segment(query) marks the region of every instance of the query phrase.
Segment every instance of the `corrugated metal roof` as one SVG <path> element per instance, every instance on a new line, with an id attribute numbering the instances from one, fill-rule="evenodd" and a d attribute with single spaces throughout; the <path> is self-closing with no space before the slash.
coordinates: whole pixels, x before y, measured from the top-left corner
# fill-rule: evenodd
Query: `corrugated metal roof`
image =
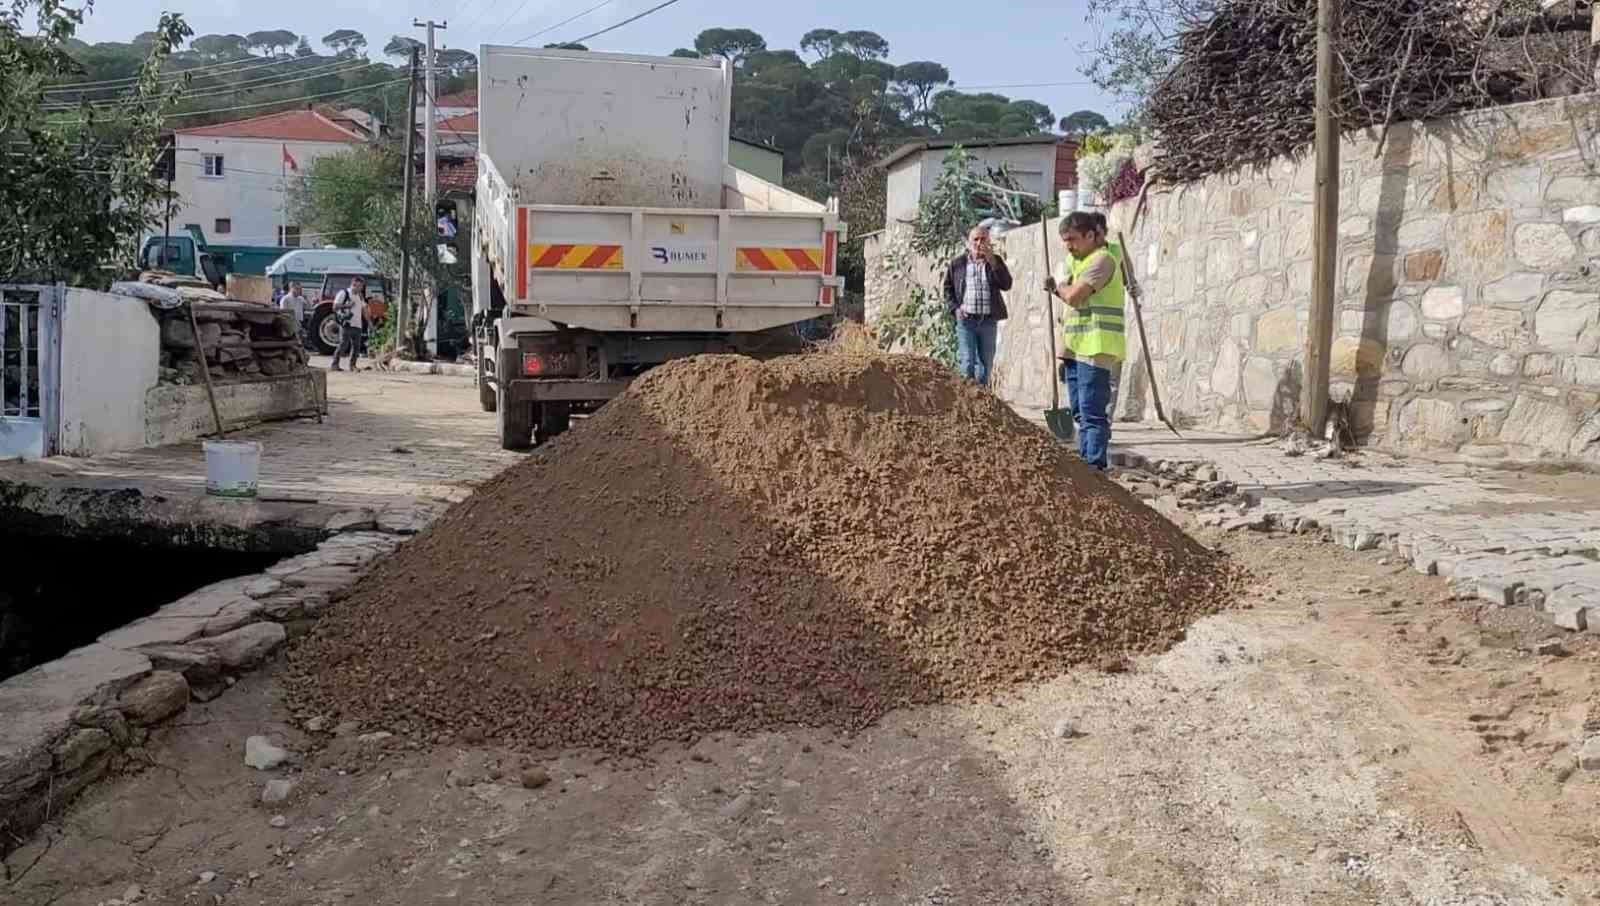
<path id="1" fill-rule="evenodd" d="M 959 146 L 970 149 L 1028 145 L 1055 145 L 1064 139 L 1060 136 L 1049 134 L 1004 139 L 984 140 L 962 140 L 933 138 L 905 144 L 881 160 L 878 165 L 887 168 L 913 155 L 928 151 L 950 149 Z"/>

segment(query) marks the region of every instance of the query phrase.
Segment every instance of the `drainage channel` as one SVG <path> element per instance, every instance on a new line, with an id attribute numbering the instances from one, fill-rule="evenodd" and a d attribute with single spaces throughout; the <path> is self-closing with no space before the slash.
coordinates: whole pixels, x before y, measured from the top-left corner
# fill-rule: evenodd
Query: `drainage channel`
<path id="1" fill-rule="evenodd" d="M 151 614 L 170 602 L 220 580 L 261 572 L 284 557 L 303 552 L 304 547 L 268 552 L 243 552 L 210 547 L 162 544 L 121 537 L 62 537 L 19 532 L 0 529 L 0 551 L 4 551 L 6 578 L 0 586 L 0 681 L 61 656 L 118 627 Z"/>

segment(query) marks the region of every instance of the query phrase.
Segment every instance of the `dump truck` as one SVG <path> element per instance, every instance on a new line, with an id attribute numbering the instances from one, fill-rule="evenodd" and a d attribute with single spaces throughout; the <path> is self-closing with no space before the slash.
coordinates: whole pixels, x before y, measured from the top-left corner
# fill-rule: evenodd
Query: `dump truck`
<path id="1" fill-rule="evenodd" d="M 801 346 L 798 325 L 829 315 L 844 286 L 836 268 L 837 251 L 846 234 L 835 200 L 821 204 L 739 170 L 729 163 L 732 64 L 722 58 L 694 59 L 484 45 L 479 58 L 479 147 L 476 213 L 472 238 L 473 338 L 481 406 L 498 414 L 501 447 L 524 450 L 565 431 L 574 413 L 593 412 L 652 366 L 700 353 L 737 353 L 766 358 Z"/>

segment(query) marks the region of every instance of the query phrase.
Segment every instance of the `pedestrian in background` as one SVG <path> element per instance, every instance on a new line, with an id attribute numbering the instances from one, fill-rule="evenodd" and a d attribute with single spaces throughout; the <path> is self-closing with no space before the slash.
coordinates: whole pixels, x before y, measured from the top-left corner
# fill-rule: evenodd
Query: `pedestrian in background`
<path id="1" fill-rule="evenodd" d="M 290 282 L 287 291 L 278 299 L 278 308 L 292 313 L 298 334 L 303 334 L 305 323 L 305 313 L 307 302 L 303 294 L 302 284 L 298 282 Z"/>
<path id="2" fill-rule="evenodd" d="M 1112 373 L 1120 368 L 1125 355 L 1124 290 L 1119 263 L 1107 246 L 1104 220 L 1090 212 L 1074 212 L 1063 220 L 1059 231 L 1069 256 L 1058 266 L 1056 275 L 1045 278 L 1044 288 L 1068 306 L 1061 323 L 1061 375 L 1077 427 L 1080 455 L 1092 468 L 1107 469 L 1111 430 L 1109 410 Z"/>
<path id="3" fill-rule="evenodd" d="M 945 308 L 956 320 L 958 369 L 965 378 L 981 386 L 988 386 L 995 355 L 999 322 L 1008 317 L 1003 294 L 1012 288 L 1012 277 L 1004 261 L 993 249 L 988 226 L 981 224 L 969 230 L 967 251 L 953 260 L 948 267 L 944 282 Z"/>
<path id="4" fill-rule="evenodd" d="M 331 369 L 335 371 L 343 370 L 340 365 L 341 356 L 348 350 L 350 357 L 350 371 L 357 371 L 357 361 L 364 342 L 366 322 L 365 279 L 357 275 L 352 281 L 348 289 L 340 290 L 335 298 L 333 308 L 335 320 L 341 325 L 341 339 L 333 358 Z"/>

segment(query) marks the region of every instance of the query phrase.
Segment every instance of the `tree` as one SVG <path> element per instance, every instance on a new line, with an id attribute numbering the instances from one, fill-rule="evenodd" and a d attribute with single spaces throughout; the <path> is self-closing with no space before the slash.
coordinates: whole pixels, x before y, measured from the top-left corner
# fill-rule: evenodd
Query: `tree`
<path id="1" fill-rule="evenodd" d="M 1176 60 L 1177 36 L 1212 20 L 1224 0 L 1088 0 L 1087 17 L 1098 40 L 1084 48 L 1083 56 L 1088 62 L 1079 70 L 1101 89 L 1122 99 L 1138 111 Z"/>
<path id="2" fill-rule="evenodd" d="M 478 61 L 475 55 L 465 50 L 452 48 L 439 50 L 436 54 L 436 60 L 446 74 L 452 77 L 462 77 L 477 70 Z"/>
<path id="3" fill-rule="evenodd" d="M 340 57 L 352 57 L 362 55 L 367 47 L 367 39 L 359 32 L 352 29 L 338 29 L 322 37 L 321 43 Z"/>
<path id="4" fill-rule="evenodd" d="M 295 56 L 301 59 L 316 56 L 316 53 L 304 36 L 301 36 L 297 44 L 295 50 Z"/>
<path id="5" fill-rule="evenodd" d="M 44 93 L 47 85 L 82 75 L 82 69 L 69 53 L 68 43 L 84 19 L 84 11 L 46 0 L 21 0 L 0 11 L 0 59 L 6 60 L 7 75 L 0 83 L 0 202 L 11 223 L 26 226 L 0 233 L 0 278 L 94 286 L 107 282 L 106 264 L 132 264 L 130 252 L 141 235 L 155 224 L 166 186 L 154 173 L 161 146 L 163 117 L 186 86 L 187 76 L 174 80 L 158 78 L 173 50 L 193 34 L 180 15 L 163 13 L 134 85 L 105 108 L 82 107 L 63 118 L 55 100 Z"/>
<path id="6" fill-rule="evenodd" d="M 863 60 L 880 60 L 888 56 L 890 44 L 874 31 L 853 31 L 842 32 L 837 38 L 837 47 L 845 52 L 850 53 Z"/>
<path id="7" fill-rule="evenodd" d="M 230 60 L 247 56 L 249 43 L 245 37 L 236 34 L 214 35 L 199 36 L 192 43 L 192 49 L 208 61 Z"/>
<path id="8" fill-rule="evenodd" d="M 1080 140 L 1090 134 L 1099 131 L 1109 129 L 1111 124 L 1103 115 L 1095 111 L 1086 109 L 1077 111 L 1061 119 L 1059 125 L 1060 131 L 1067 135 Z"/>
<path id="9" fill-rule="evenodd" d="M 802 51 L 815 54 L 819 61 L 828 58 L 839 51 L 838 40 L 842 34 L 838 31 L 831 29 L 814 29 L 805 33 L 800 40 L 799 46 Z"/>
<path id="10" fill-rule="evenodd" d="M 248 46 L 262 51 L 264 55 L 274 57 L 278 56 L 280 51 L 285 53 L 291 48 L 295 47 L 301 38 L 293 32 L 285 30 L 264 30 L 250 33 L 244 36 Z"/>
<path id="11" fill-rule="evenodd" d="M 354 236 L 367 228 L 367 199 L 391 193 L 404 184 L 404 154 L 388 146 L 367 148 L 348 153 L 324 155 L 309 162 L 301 175 L 290 187 L 289 207 L 294 217 L 309 232 L 343 238 Z"/>
<path id="12" fill-rule="evenodd" d="M 672 51 L 669 56 L 677 58 L 682 58 L 697 59 L 701 57 L 700 52 L 687 48 L 680 47 Z"/>
<path id="13" fill-rule="evenodd" d="M 696 38 L 694 44 L 695 50 L 703 56 L 722 56 L 731 60 L 734 66 L 741 66 L 746 58 L 755 53 L 766 50 L 767 44 L 764 38 L 754 31 L 747 29 L 734 29 L 714 28 L 702 31 Z"/>
<path id="14" fill-rule="evenodd" d="M 926 123 L 931 111 L 931 97 L 935 90 L 953 85 L 948 68 L 938 63 L 930 61 L 914 61 L 895 68 L 892 81 L 910 101 L 910 109 Z"/>
<path id="15" fill-rule="evenodd" d="M 1003 118 L 1015 116 L 1017 120 L 1026 124 L 1026 128 L 1034 132 L 1049 132 L 1055 125 L 1055 118 L 1049 107 L 1039 102 L 1028 100 L 1014 100 L 1009 103 L 1007 113 Z"/>
<path id="16" fill-rule="evenodd" d="M 413 49 L 424 49 L 425 45 L 413 38 L 394 35 L 385 46 L 383 50 L 384 55 L 409 60 Z"/>

